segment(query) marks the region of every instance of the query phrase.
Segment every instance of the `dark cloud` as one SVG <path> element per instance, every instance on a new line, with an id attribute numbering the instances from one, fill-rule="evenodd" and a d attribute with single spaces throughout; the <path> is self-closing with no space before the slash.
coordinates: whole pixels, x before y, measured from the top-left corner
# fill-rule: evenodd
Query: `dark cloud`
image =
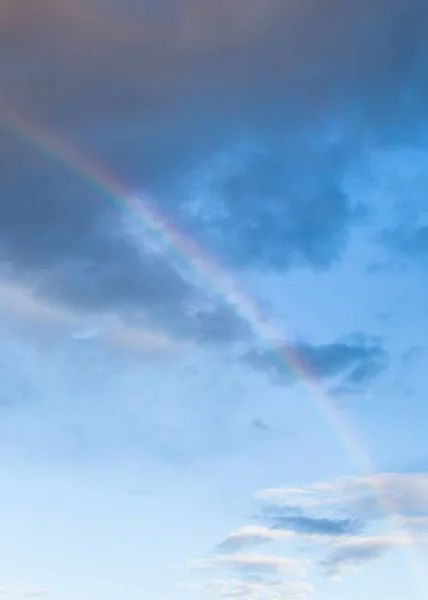
<path id="1" fill-rule="evenodd" d="M 337 343 L 317 345 L 311 345 L 307 343 L 296 343 L 273 350 L 252 351 L 246 355 L 245 359 L 253 368 L 269 372 L 277 382 L 291 384 L 296 381 L 296 376 L 289 364 L 296 363 L 300 365 L 303 370 L 315 378 L 324 379 L 339 377 L 344 384 L 361 385 L 367 383 L 384 369 L 387 363 L 387 353 L 379 343 L 362 341 L 358 342 Z"/>
<path id="2" fill-rule="evenodd" d="M 333 516 L 335 517 L 311 516 L 304 513 L 301 507 L 290 505 L 282 505 L 266 504 L 263 508 L 260 519 L 263 523 L 267 523 L 270 529 L 275 532 L 285 532 L 290 531 L 301 535 L 338 537 L 358 534 L 362 532 L 364 528 L 364 521 L 353 517 Z"/>
<path id="3" fill-rule="evenodd" d="M 271 525 L 273 529 L 280 529 L 291 530 L 301 534 L 331 536 L 342 536 L 360 533 L 363 528 L 362 523 L 355 519 L 349 518 L 326 518 L 312 517 L 301 515 L 295 516 L 275 516 Z"/>
<path id="4" fill-rule="evenodd" d="M 118 218 L 115 223 L 112 212 L 106 207 L 101 198 L 91 193 L 55 165 L 52 169 L 48 161 L 35 157 L 33 153 L 23 151 L 21 147 L 14 147 L 11 139 L 5 139 L 6 148 L 13 151 L 14 159 L 20 166 L 16 171 L 8 165 L 10 154 L 2 152 L 0 161 L 2 176 L 0 182 L 0 248 L 2 261 L 11 272 L 31 281 L 35 275 L 52 296 L 61 297 L 88 308 L 107 308 L 118 305 L 135 307 L 139 303 L 159 307 L 159 303 L 169 303 L 171 298 L 176 303 L 182 303 L 191 293 L 184 282 L 167 263 L 152 255 L 140 256 L 130 242 L 116 234 L 114 226 L 118 227 Z"/>
<path id="5" fill-rule="evenodd" d="M 303 264 L 324 268 L 340 255 L 356 217 L 355 208 L 343 192 L 341 180 L 349 160 L 354 157 L 363 138 L 412 130 L 409 126 L 426 107 L 426 60 L 428 11 L 424 0 L 363 0 L 356 5 L 350 0 L 325 0 L 319 5 L 310 0 L 285 4 L 279 0 L 191 0 L 154 2 L 82 0 L 76 2 L 39 0 L 29 3 L 5 0 L 0 7 L 0 106 L 10 107 L 52 127 L 89 152 L 97 154 L 102 163 L 130 183 L 150 188 L 182 224 L 230 263 L 254 261 L 280 268 Z M 207 208 L 191 217 L 184 203 L 208 162 L 222 152 L 234 154 L 238 143 L 248 139 L 269 150 L 264 157 L 253 151 L 245 158 L 234 156 L 232 169 L 216 175 L 207 192 L 217 197 L 225 215 L 206 218 Z"/>
<path id="6" fill-rule="evenodd" d="M 247 329 L 233 311 L 219 301 L 212 301 L 209 309 L 201 305 L 201 296 L 164 255 L 138 247 L 131 236 L 126 236 L 122 225 L 120 210 L 112 206 L 101 193 L 94 192 L 87 184 L 76 179 L 66 166 L 36 153 L 15 137 L 3 132 L 0 136 L 0 250 L 1 276 L 23 281 L 38 293 L 85 311 L 123 311 L 132 320 L 143 323 L 149 321 L 181 337 L 187 336 L 206 342 L 229 342 L 247 335 Z"/>
<path id="7" fill-rule="evenodd" d="M 58 133 L 84 153 L 92 155 L 125 184 L 150 190 L 156 200 L 182 227 L 229 265 L 255 264 L 277 269 L 306 265 L 323 269 L 339 258 L 347 242 L 351 227 L 361 219 L 362 207 L 352 205 L 341 184 L 350 160 L 357 158 L 361 142 L 369 138 L 408 132 L 426 106 L 426 64 L 428 11 L 423 0 L 363 0 L 356 5 L 350 0 L 326 0 L 320 5 L 308 0 L 288 4 L 278 0 L 184 0 L 177 2 L 74 0 L 36 0 L 30 5 L 19 0 L 4 0 L 0 7 L 0 120 L 7 123 L 11 111 Z M 7 269 L 50 295 L 87 309 L 119 307 L 138 314 L 146 313 L 180 335 L 184 330 L 197 339 L 227 341 L 248 334 L 243 324 L 222 304 L 194 313 L 195 289 L 162 257 L 138 251 L 118 233 L 117 218 L 101 199 L 58 166 L 26 148 L 13 134 L 0 131 L 0 252 Z M 315 350 L 308 346 L 298 348 L 320 377 L 332 376 L 349 367 L 351 384 L 366 381 L 379 367 L 374 353 L 333 346 Z"/>
<path id="8" fill-rule="evenodd" d="M 249 263 L 275 269 L 285 269 L 297 266 L 309 266 L 319 269 L 328 267 L 341 253 L 347 241 L 350 225 L 358 223 L 363 215 L 360 207 L 352 205 L 341 189 L 337 179 L 341 170 L 340 160 L 326 151 L 318 156 L 308 148 L 302 150 L 302 154 L 293 155 L 296 149 L 276 142 L 268 152 L 251 152 L 249 157 L 241 158 L 231 152 L 228 169 L 212 167 L 213 173 L 197 186 L 203 187 L 204 198 L 211 198 L 215 201 L 195 202 L 189 207 L 176 203 L 178 208 L 177 217 L 196 236 L 205 244 L 219 252 L 224 261 L 241 264 Z M 197 199 L 200 192 L 191 189 L 190 195 Z"/>

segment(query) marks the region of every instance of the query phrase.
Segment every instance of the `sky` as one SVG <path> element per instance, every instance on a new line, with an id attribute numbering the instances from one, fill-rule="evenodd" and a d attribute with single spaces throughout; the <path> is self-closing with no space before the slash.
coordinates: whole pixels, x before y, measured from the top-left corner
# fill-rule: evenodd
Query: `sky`
<path id="1" fill-rule="evenodd" d="M 0 307 L 0 594 L 9 599 L 39 597 L 57 600 L 371 600 L 427 597 L 428 522 L 427 359 L 428 179 L 428 5 L 422 0 L 35 0 L 2 0 L 0 7 Z"/>

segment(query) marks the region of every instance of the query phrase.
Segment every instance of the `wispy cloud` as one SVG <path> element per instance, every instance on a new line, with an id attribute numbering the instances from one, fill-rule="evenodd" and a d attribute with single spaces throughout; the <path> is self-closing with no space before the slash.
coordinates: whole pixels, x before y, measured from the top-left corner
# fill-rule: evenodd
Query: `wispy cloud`
<path id="1" fill-rule="evenodd" d="M 248 598 L 256 600 L 279 600 L 280 598 L 284 600 L 304 600 L 314 593 L 315 589 L 308 583 L 299 581 L 295 582 L 272 582 L 268 583 L 256 582 L 248 582 L 237 580 L 231 580 L 217 579 L 210 582 L 208 587 L 216 597 L 227 598 L 233 598 L 239 600 L 245 600 Z"/>
<path id="2" fill-rule="evenodd" d="M 264 490 L 256 494 L 260 499 L 281 506 L 294 506 L 299 508 L 330 512 L 344 507 L 358 518 L 365 520 L 384 518 L 389 511 L 404 516 L 412 516 L 425 515 L 427 511 L 428 491 L 428 474 L 416 474 L 383 473 L 377 475 L 362 477 L 344 477 L 329 481 L 320 482 L 300 487 L 287 487 Z"/>
<path id="3" fill-rule="evenodd" d="M 254 525 L 245 527 L 244 527 L 232 533 L 216 547 L 219 552 L 237 552 L 246 548 L 277 540 L 293 538 L 293 530 L 276 530 Z"/>
<path id="4" fill-rule="evenodd" d="M 191 561 L 187 564 L 190 568 L 198 570 L 216 570 L 220 569 L 228 571 L 237 572 L 246 575 L 256 574 L 261 575 L 278 575 L 286 573 L 293 574 L 301 577 L 305 576 L 306 570 L 305 565 L 305 561 L 281 556 L 260 555 L 246 554 L 235 554 L 225 555 L 221 554 L 210 558 Z"/>
<path id="5" fill-rule="evenodd" d="M 350 518 L 340 518 L 310 517 L 305 515 L 291 516 L 286 514 L 287 511 L 284 511 L 285 514 L 271 517 L 267 517 L 274 531 L 290 530 L 303 535 L 316 536 L 341 536 L 348 535 L 359 532 L 363 529 L 363 524 L 356 519 Z"/>
<path id="6" fill-rule="evenodd" d="M 395 548 L 404 547 L 411 547 L 413 543 L 409 537 L 385 536 L 376 536 L 372 537 L 364 537 L 347 540 L 339 544 L 335 545 L 325 558 L 321 559 L 319 562 L 326 576 L 334 578 L 340 578 L 343 572 L 361 567 L 366 563 L 376 559 L 380 558 Z"/>

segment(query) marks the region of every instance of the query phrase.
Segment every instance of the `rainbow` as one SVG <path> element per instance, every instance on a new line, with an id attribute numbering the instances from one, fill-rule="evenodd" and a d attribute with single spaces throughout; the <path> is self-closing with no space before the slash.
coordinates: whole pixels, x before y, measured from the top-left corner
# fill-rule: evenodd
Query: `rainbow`
<path id="1" fill-rule="evenodd" d="M 72 148 L 52 133 L 41 128 L 20 116 L 13 115 L 0 109 L 0 129 L 18 137 L 36 151 L 48 157 L 83 181 L 91 188 L 100 193 L 123 215 L 128 215 L 142 230 L 142 235 L 151 234 L 174 253 L 179 255 L 216 294 L 220 294 L 242 319 L 246 321 L 257 338 L 272 348 L 274 358 L 279 368 L 292 372 L 305 386 L 320 416 L 346 449 L 358 469 L 366 476 L 375 475 L 376 468 L 355 430 L 345 418 L 343 412 L 338 409 L 310 368 L 291 347 L 285 347 L 278 344 L 278 329 L 262 315 L 256 304 L 242 290 L 232 275 L 210 256 L 193 240 L 182 232 L 164 215 L 157 209 L 147 196 L 136 196 L 93 160 Z M 400 523 L 394 505 L 383 493 L 381 489 L 374 489 L 380 505 L 396 526 Z M 410 534 L 405 530 L 406 535 L 410 538 Z"/>

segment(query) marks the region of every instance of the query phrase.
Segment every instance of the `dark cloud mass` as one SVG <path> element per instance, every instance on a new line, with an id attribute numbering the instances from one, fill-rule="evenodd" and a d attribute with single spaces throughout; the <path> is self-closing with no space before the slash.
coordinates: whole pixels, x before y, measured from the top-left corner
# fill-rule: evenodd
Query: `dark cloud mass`
<path id="1" fill-rule="evenodd" d="M 190 289 L 167 263 L 153 255 L 139 255 L 130 242 L 115 234 L 118 218 L 102 198 L 93 193 L 69 174 L 66 169 L 34 154 L 8 136 L 5 142 L 6 149 L 0 156 L 2 175 L 0 182 L 0 250 L 6 274 L 20 276 L 34 285 L 41 284 L 41 288 L 55 298 L 68 301 L 85 309 L 112 308 L 119 306 L 130 309 L 145 304 L 153 312 L 167 312 L 180 305 L 191 295 Z"/>
<path id="2" fill-rule="evenodd" d="M 123 311 L 134 320 L 155 324 L 180 337 L 189 337 L 208 342 L 227 342 L 247 335 L 247 329 L 233 311 L 220 302 L 206 309 L 200 303 L 201 297 L 164 256 L 138 248 L 131 237 L 126 237 L 120 222 L 120 210 L 112 206 L 101 193 L 95 193 L 87 183 L 79 180 L 62 164 L 34 151 L 13 135 L 3 135 L 0 156 L 0 252 L 2 276 L 23 281 L 37 292 L 85 311 Z"/>
<path id="3" fill-rule="evenodd" d="M 350 343 L 338 342 L 329 344 L 313 345 L 306 343 L 297 343 L 279 348 L 278 351 L 272 350 L 252 351 L 246 355 L 246 360 L 253 368 L 269 372 L 275 380 L 284 384 L 291 384 L 295 382 L 295 374 L 287 368 L 286 363 L 291 361 L 300 364 L 302 368 L 316 378 L 322 379 L 339 378 L 343 384 L 359 386 L 368 383 L 372 378 L 380 373 L 387 365 L 387 354 L 381 344 L 363 340 Z M 280 356 L 287 357 L 283 361 Z"/>
<path id="4" fill-rule="evenodd" d="M 423 0 L 335 0 L 291 2 L 276 0 L 194 0 L 171 1 L 67 0 L 3 0 L 0 7 L 0 122 L 6 125 L 11 112 L 46 127 L 96 159 L 129 187 L 148 189 L 159 204 L 186 230 L 227 264 L 282 269 L 304 265 L 324 269 L 341 256 L 353 225 L 360 221 L 363 207 L 353 205 L 341 185 L 349 164 L 366 141 L 410 134 L 427 106 L 426 70 L 428 10 Z M 140 252 L 118 232 L 118 218 L 99 197 L 59 166 L 16 138 L 15 134 L 0 128 L 0 252 L 5 271 L 25 278 L 41 291 L 85 308 L 124 308 L 138 313 L 144 310 L 178 333 L 186 330 L 199 340 L 227 340 L 246 335 L 245 327 L 222 305 L 194 314 L 195 290 L 163 257 Z M 360 384 L 378 370 L 379 350 L 332 346 L 315 349 L 304 346 L 298 348 L 320 377 L 332 376 L 349 367 L 349 383 Z"/>

